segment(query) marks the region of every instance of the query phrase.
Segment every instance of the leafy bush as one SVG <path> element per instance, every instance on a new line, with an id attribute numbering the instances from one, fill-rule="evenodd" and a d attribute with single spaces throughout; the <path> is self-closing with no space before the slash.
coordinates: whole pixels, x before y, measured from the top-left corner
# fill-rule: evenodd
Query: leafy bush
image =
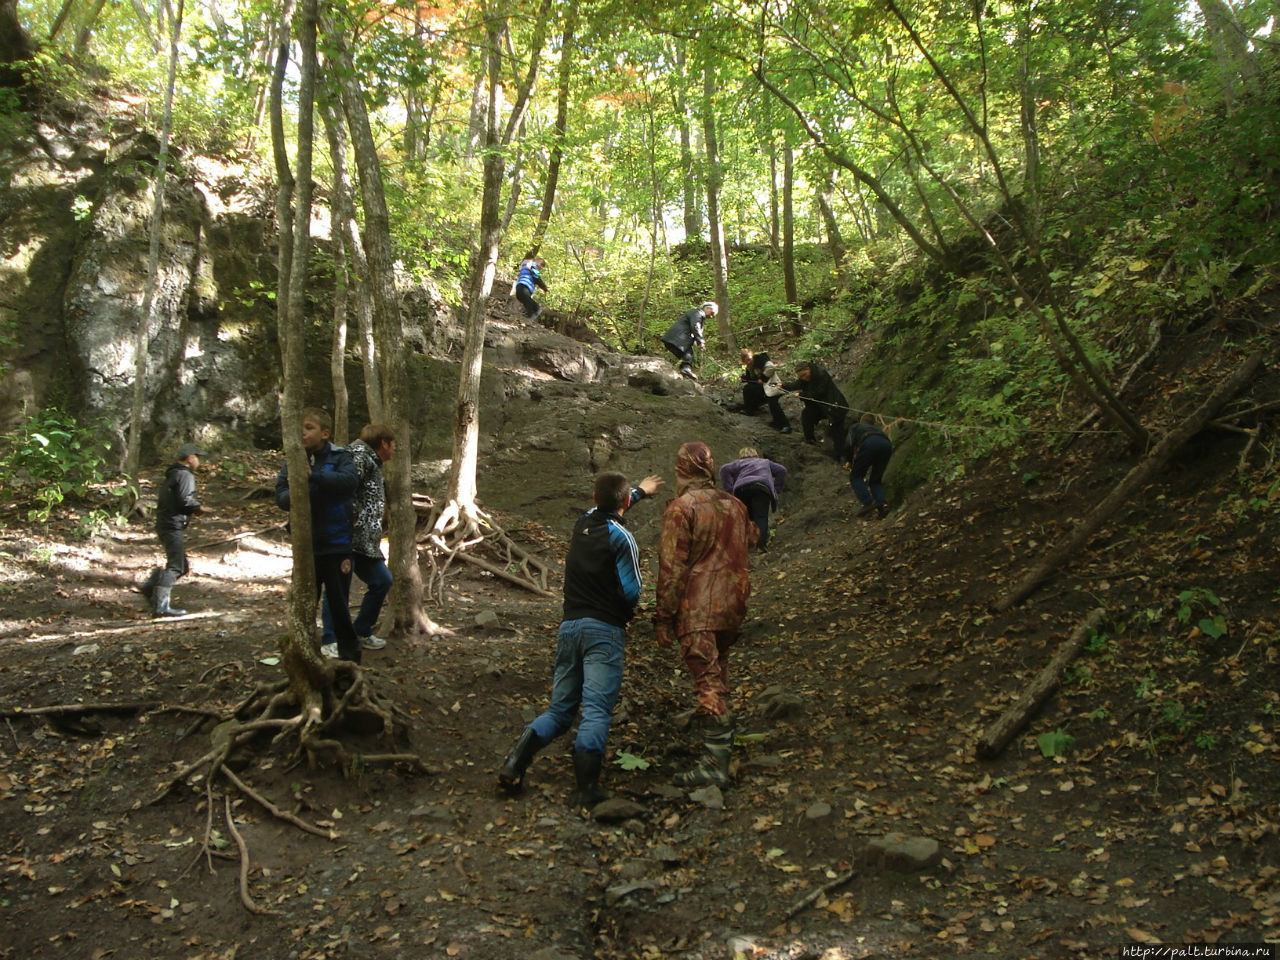
<path id="1" fill-rule="evenodd" d="M 50 408 L 31 417 L 12 433 L 0 438 L 0 466 L 4 495 L 10 500 L 29 505 L 27 516 L 30 521 L 46 522 L 54 509 L 68 499 L 85 497 L 92 486 L 103 483 L 110 474 L 106 458 L 110 443 L 101 439 L 101 431 L 89 425 L 80 425 L 73 416 L 55 408 Z"/>

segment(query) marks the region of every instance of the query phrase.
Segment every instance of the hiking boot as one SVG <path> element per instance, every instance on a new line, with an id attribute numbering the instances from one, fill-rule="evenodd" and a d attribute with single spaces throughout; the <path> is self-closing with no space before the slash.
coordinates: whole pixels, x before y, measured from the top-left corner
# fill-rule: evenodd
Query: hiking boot
<path id="1" fill-rule="evenodd" d="M 882 519 L 886 517 L 892 508 L 888 503 L 882 503 L 875 508 L 880 519 Z"/>
<path id="2" fill-rule="evenodd" d="M 592 807 L 609 798 L 608 793 L 599 788 L 598 783 L 604 759 L 603 754 L 574 751 L 574 772 L 577 786 L 570 799 L 571 807 Z"/>
<path id="3" fill-rule="evenodd" d="M 323 657 L 331 659 L 338 659 L 339 656 L 337 642 L 323 643 L 319 649 Z"/>
<path id="4" fill-rule="evenodd" d="M 379 650 L 385 648 L 387 641 L 374 635 L 370 635 L 359 638 L 362 647 L 366 650 Z"/>
<path id="5" fill-rule="evenodd" d="M 186 615 L 186 610 L 171 607 L 171 587 L 154 587 L 153 613 L 154 617 L 176 617 Z"/>
<path id="6" fill-rule="evenodd" d="M 792 434 L 792 429 L 789 425 L 779 428 L 779 432 L 782 434 Z"/>
<path id="7" fill-rule="evenodd" d="M 868 503 L 862 505 L 854 514 L 854 518 L 870 519 L 871 515 L 876 512 L 877 509 L 874 504 Z"/>
<path id="8" fill-rule="evenodd" d="M 522 787 L 524 774 L 536 754 L 544 745 L 531 727 L 526 727 L 510 753 L 499 770 L 498 778 L 500 787 L 510 793 L 517 793 Z"/>
<path id="9" fill-rule="evenodd" d="M 535 310 L 529 317 L 529 321 L 535 321 L 542 315 L 543 311 L 542 306 L 538 306 Z"/>
<path id="10" fill-rule="evenodd" d="M 676 786 L 689 788 L 710 785 L 723 786 L 728 783 L 731 751 L 734 737 L 733 716 L 726 714 L 719 717 L 705 718 L 704 751 L 691 769 L 675 775 L 673 781 Z"/>

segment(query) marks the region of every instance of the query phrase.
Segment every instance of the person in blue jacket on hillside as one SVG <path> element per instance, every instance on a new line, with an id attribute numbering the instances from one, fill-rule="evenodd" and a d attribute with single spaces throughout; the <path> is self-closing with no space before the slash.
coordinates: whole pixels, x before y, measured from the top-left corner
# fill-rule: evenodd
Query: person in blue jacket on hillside
<path id="1" fill-rule="evenodd" d="M 524 308 L 526 319 L 534 320 L 542 313 L 542 307 L 533 297 L 535 287 L 550 292 L 542 278 L 541 271 L 545 266 L 545 260 L 540 257 L 529 257 L 522 261 L 514 288 L 514 295 Z"/>
<path id="2" fill-rule="evenodd" d="M 312 408 L 303 410 L 301 432 L 308 463 L 308 482 L 317 601 L 322 589 L 333 601 L 330 606 L 340 659 L 360 663 L 361 647 L 352 622 L 348 605 L 350 584 L 353 568 L 353 545 L 352 524 L 353 500 L 359 479 L 354 461 L 348 451 L 331 443 L 332 420 L 326 412 Z M 291 509 L 287 461 L 278 472 L 274 500 L 281 509 Z"/>
<path id="3" fill-rule="evenodd" d="M 525 773 L 538 751 L 570 728 L 580 708 L 581 716 L 573 751 L 576 786 L 570 804 L 591 807 L 608 797 L 598 785 L 614 708 L 618 700 L 623 672 L 626 625 L 632 618 L 643 589 L 638 548 L 622 517 L 632 504 L 652 495 L 664 481 L 657 475 L 648 476 L 633 488 L 623 474 L 601 473 L 594 482 L 594 507 L 576 520 L 565 565 L 563 618 L 558 631 L 550 705 L 525 728 L 498 772 L 499 787 L 511 794 L 520 791 Z"/>
<path id="4" fill-rule="evenodd" d="M 723 465 L 720 470 L 720 485 L 722 489 L 733 494 L 746 505 L 751 519 L 759 529 L 759 537 L 756 546 L 761 551 L 766 551 L 769 538 L 769 515 L 777 506 L 777 496 L 785 487 L 787 472 L 785 467 L 762 456 L 753 448 L 748 446 L 741 449 L 737 459 Z"/>

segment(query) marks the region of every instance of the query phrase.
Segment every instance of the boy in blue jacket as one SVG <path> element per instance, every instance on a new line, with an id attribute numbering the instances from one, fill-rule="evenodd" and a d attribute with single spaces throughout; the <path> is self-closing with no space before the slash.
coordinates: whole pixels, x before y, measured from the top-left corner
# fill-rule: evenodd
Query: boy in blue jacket
<path id="1" fill-rule="evenodd" d="M 352 515 L 354 494 L 358 483 L 358 473 L 350 452 L 329 442 L 333 423 L 328 414 L 318 408 L 303 410 L 302 440 L 308 461 L 308 484 L 317 593 L 318 601 L 321 589 L 336 601 L 331 605 L 339 658 L 359 663 L 361 658 L 361 646 L 350 617 L 348 602 L 353 563 Z M 276 482 L 275 501 L 280 508 L 287 510 L 291 507 L 287 461 L 280 469 Z"/>
<path id="2" fill-rule="evenodd" d="M 541 270 L 545 265 L 545 260 L 540 257 L 530 257 L 521 262 L 513 293 L 524 309 L 526 317 L 531 320 L 536 319 L 542 312 L 542 307 L 533 297 L 535 286 L 549 292 L 547 287 L 541 276 Z"/>

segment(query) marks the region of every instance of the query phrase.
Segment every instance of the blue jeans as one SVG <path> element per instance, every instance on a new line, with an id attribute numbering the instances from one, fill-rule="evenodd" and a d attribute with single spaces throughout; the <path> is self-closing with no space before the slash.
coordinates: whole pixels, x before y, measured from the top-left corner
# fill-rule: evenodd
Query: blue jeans
<path id="1" fill-rule="evenodd" d="M 594 619 L 583 618 L 561 622 L 558 634 L 550 706 L 529 725 L 544 745 L 569 729 L 580 707 L 582 714 L 574 746 L 576 752 L 604 754 L 614 708 L 618 700 L 623 673 L 625 629 Z"/>
<path id="2" fill-rule="evenodd" d="M 393 582 L 391 573 L 381 557 L 374 558 L 356 554 L 353 558 L 353 569 L 356 576 L 366 584 L 366 591 L 353 625 L 357 637 L 366 637 L 371 635 L 379 617 L 383 604 Z M 332 616 L 329 606 L 329 596 L 326 590 L 322 604 L 323 644 L 335 642 Z"/>

